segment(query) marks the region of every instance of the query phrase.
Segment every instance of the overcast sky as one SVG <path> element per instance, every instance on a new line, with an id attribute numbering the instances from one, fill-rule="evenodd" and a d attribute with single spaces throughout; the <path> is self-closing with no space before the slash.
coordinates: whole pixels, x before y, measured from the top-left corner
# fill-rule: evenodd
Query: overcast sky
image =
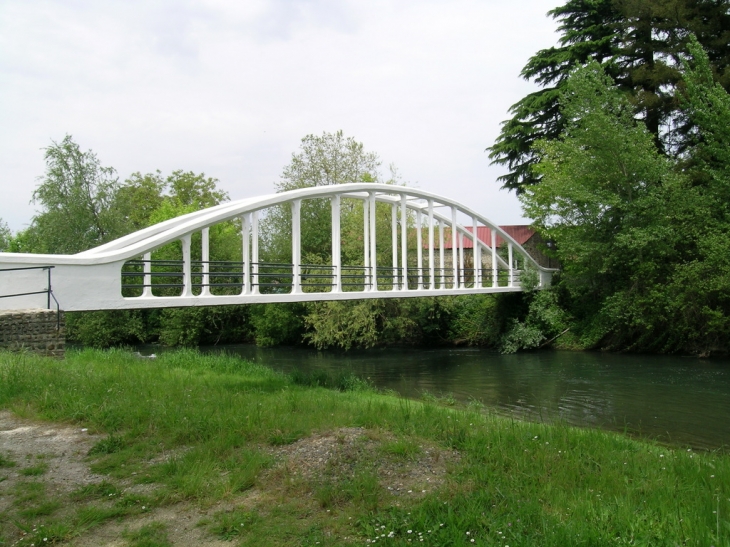
<path id="1" fill-rule="evenodd" d="M 217 178 L 233 199 L 269 193 L 304 135 L 342 130 L 379 155 L 385 169 L 393 162 L 409 185 L 460 200 L 501 225 L 524 222 L 518 201 L 494 180 L 505 170 L 491 166 L 485 149 L 493 143 L 510 105 L 535 88 L 518 75 L 530 54 L 556 43 L 555 22 L 545 15 L 559 0 L 151 0 L 0 0 L 0 216 L 15 231 L 29 224 L 36 208 L 28 202 L 45 168 L 42 148 L 70 133 L 83 150 L 93 149 L 103 165 L 114 167 L 122 180 L 134 172 L 189 170 Z"/>

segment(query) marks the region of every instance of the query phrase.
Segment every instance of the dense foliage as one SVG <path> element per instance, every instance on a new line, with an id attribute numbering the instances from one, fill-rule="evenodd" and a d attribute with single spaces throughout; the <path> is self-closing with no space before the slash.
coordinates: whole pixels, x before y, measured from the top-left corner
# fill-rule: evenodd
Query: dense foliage
<path id="1" fill-rule="evenodd" d="M 0 219 L 0 252 L 5 251 L 8 247 L 10 240 L 11 236 L 11 232 L 8 226 L 5 222 Z"/>
<path id="2" fill-rule="evenodd" d="M 534 149 L 539 160 L 534 168 L 542 182 L 526 189 L 521 198 L 526 212 L 545 236 L 557 242 L 556 254 L 564 266 L 559 287 L 562 298 L 560 304 L 573 315 L 573 328 L 580 346 L 664 352 L 685 351 L 703 354 L 728 351 L 730 344 L 730 247 L 727 236 L 730 226 L 728 211 L 730 97 L 721 85 L 714 81 L 708 56 L 696 40 L 690 39 L 689 55 L 682 68 L 687 90 L 676 99 L 694 128 L 683 160 L 672 160 L 661 154 L 644 120 L 636 119 L 632 103 L 596 61 L 576 69 L 568 79 L 559 101 L 566 124 L 558 139 L 538 141 Z"/>
<path id="3" fill-rule="evenodd" d="M 541 50 L 531 57 L 523 69 L 521 76 L 540 85 L 541 89 L 526 96 L 510 108 L 512 118 L 504 122 L 500 135 L 490 150 L 490 157 L 495 163 L 508 166 L 509 172 L 500 178 L 504 188 L 521 191 L 540 180 L 542 174 L 532 168 L 541 158 L 534 148 L 536 141 L 557 138 L 565 128 L 567 121 L 560 106 L 560 96 L 574 67 L 594 60 L 602 65 L 608 77 L 627 95 L 634 112 L 642 118 L 661 151 L 671 156 L 681 154 L 686 148 L 695 123 L 682 110 L 677 93 L 684 85 L 681 64 L 682 55 L 686 50 L 689 36 L 693 33 L 706 50 L 712 70 L 725 90 L 730 88 L 730 4 L 726 0 L 569 0 L 547 13 L 559 21 L 558 30 L 561 34 L 558 46 Z"/>

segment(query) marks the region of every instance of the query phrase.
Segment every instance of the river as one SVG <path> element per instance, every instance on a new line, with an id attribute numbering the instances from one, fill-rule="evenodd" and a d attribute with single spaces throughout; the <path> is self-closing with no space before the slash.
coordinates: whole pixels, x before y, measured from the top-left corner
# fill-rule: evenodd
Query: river
<path id="1" fill-rule="evenodd" d="M 582 352 L 546 351 L 504 355 L 481 349 L 432 349 L 391 348 L 346 352 L 322 352 L 304 348 L 269 348 L 241 345 L 218 348 L 279 370 L 347 370 L 369 379 L 379 388 L 391 389 L 406 397 L 419 398 L 426 392 L 439 396 L 450 396 L 461 402 L 477 401 L 500 413 L 534 421 L 563 421 L 573 425 L 617 430 L 675 445 L 709 449 L 730 447 L 730 360 L 701 360 L 693 357 L 625 355 Z"/>

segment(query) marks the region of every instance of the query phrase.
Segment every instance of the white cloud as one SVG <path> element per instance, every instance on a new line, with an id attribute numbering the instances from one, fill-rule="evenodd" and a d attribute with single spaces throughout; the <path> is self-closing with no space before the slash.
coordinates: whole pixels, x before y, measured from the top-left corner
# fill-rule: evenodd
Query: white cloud
<path id="1" fill-rule="evenodd" d="M 483 0 L 373 1 L 298 0 L 117 2 L 5 0 L 0 6 L 0 214 L 16 230 L 29 222 L 34 209 L 27 203 L 44 167 L 41 149 L 69 132 L 83 149 L 94 149 L 104 165 L 114 166 L 123 178 L 135 171 L 186 169 L 217 177 L 233 199 L 268 192 L 303 135 L 341 129 L 381 155 L 384 164 L 396 163 L 404 178 L 426 189 L 465 201 L 500 223 L 516 223 L 522 219 L 515 197 L 500 190 L 495 178 L 504 171 L 490 166 L 484 149 L 493 142 L 510 106 L 533 88 L 517 76 L 528 57 L 539 49 L 555 44 L 554 23 L 544 15 L 555 3 L 537 0 L 510 3 Z"/>

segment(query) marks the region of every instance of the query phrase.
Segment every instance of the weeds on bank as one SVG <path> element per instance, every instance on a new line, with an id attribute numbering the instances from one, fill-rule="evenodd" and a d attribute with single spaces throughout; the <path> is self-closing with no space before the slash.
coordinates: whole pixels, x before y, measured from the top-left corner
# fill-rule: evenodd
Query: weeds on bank
<path id="1" fill-rule="evenodd" d="M 122 536 L 129 541 L 128 546 L 131 547 L 171 547 L 172 545 L 169 539 L 166 527 L 163 523 L 153 522 L 142 527 L 138 530 L 133 532 L 127 531 Z"/>
<path id="2" fill-rule="evenodd" d="M 33 507 L 42 514 L 46 497 L 30 479 L 15 495 L 14 522 L 31 530 L 34 538 L 68 539 L 111 518 L 123 519 L 166 503 L 189 502 L 210 506 L 225 500 L 234 505 L 200 524 L 211 536 L 245 545 L 347 545 L 351 544 L 551 546 L 578 545 L 730 545 L 730 457 L 726 454 L 672 449 L 601 431 L 515 421 L 487 414 L 475 403 L 468 409 L 441 406 L 451 401 L 417 402 L 376 394 L 363 383 L 301 375 L 291 378 L 233 357 L 181 352 L 165 354 L 151 362 L 120 351 L 83 351 L 58 362 L 27 355 L 0 354 L 0 406 L 28 416 L 73 422 L 110 435 L 93 448 L 89 457 L 95 471 L 108 475 L 107 481 L 75 491 L 69 498 L 77 505 L 70 516 L 60 521 L 49 499 L 48 515 L 23 516 L 18 512 Z M 389 433 L 378 441 L 378 450 L 353 463 L 351 473 L 303 477 L 274 465 L 272 450 L 317 433 L 355 426 Z M 441 488 L 397 495 L 385 488 L 376 468 L 365 464 L 383 458 L 394 458 L 407 463 L 419 457 L 423 440 L 458 450 L 461 456 Z M 166 545 L 166 530 L 152 527 L 143 533 L 129 533 L 126 541 L 141 545 Z M 124 494 L 119 482 L 156 485 L 155 494 L 149 497 Z M 255 485 L 262 498 L 239 505 L 240 494 Z"/>

